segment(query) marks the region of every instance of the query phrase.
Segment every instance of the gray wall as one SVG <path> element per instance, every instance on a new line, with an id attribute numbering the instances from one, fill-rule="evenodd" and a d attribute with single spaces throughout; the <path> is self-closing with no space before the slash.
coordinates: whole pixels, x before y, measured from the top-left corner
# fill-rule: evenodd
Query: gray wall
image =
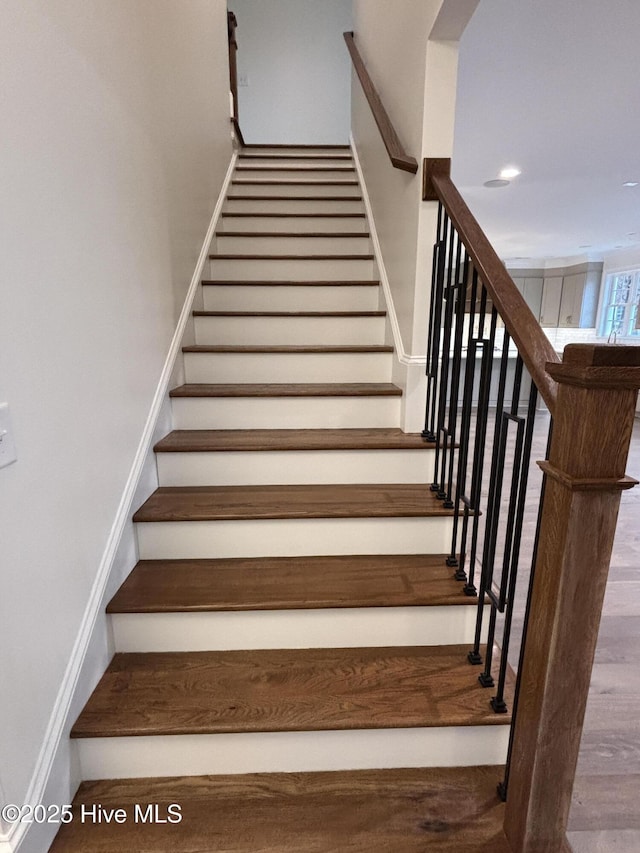
<path id="1" fill-rule="evenodd" d="M 352 29 L 351 0 L 229 0 L 228 6 L 237 16 L 238 68 L 240 84 L 244 76 L 249 85 L 239 87 L 239 115 L 242 132 L 247 143 L 348 144 L 350 128 L 350 60 L 342 34 Z"/>

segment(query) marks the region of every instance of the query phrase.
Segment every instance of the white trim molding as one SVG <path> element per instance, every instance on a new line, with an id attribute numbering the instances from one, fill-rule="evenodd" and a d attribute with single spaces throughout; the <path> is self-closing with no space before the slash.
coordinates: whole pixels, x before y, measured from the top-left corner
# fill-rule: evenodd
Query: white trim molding
<path id="1" fill-rule="evenodd" d="M 59 690 L 25 799 L 25 803 L 46 802 L 45 793 L 67 724 L 69 714 L 82 669 L 101 610 L 101 606 L 121 540 L 127 524 L 131 523 L 133 503 L 146 459 L 151 449 L 155 429 L 168 392 L 168 387 L 191 312 L 193 303 L 208 260 L 209 251 L 238 155 L 234 151 L 217 200 L 164 364 L 143 431 L 119 504 L 90 594 L 76 640 Z M 8 833 L 0 836 L 0 853 L 15 853 L 24 841 L 30 824 L 14 824 Z"/>
<path id="2" fill-rule="evenodd" d="M 404 365 L 417 365 L 424 366 L 426 362 L 426 356 L 418 355 L 409 355 L 405 350 L 394 304 L 390 283 L 386 269 L 379 239 L 377 233 L 373 211 L 354 138 L 350 134 L 350 142 L 354 162 L 357 172 L 370 231 L 372 245 L 383 291 L 387 308 L 396 353 L 399 362 Z"/>

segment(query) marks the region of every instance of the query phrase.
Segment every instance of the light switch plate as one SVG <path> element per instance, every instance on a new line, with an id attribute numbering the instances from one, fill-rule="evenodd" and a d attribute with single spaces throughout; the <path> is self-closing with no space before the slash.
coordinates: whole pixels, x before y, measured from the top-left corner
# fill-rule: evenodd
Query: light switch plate
<path id="1" fill-rule="evenodd" d="M 7 403 L 0 403 L 0 468 L 6 467 L 17 460 L 17 457 L 13 432 L 8 405 Z"/>
<path id="2" fill-rule="evenodd" d="M 238 87 L 249 87 L 249 78 L 247 72 L 239 72 L 237 80 Z"/>

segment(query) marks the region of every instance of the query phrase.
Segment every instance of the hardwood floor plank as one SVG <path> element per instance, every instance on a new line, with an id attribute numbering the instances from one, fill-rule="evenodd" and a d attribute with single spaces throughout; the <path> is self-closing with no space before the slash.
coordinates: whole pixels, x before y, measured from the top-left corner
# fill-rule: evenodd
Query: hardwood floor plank
<path id="1" fill-rule="evenodd" d="M 233 520 L 249 519 L 347 518 L 431 517 L 453 515 L 426 485 L 405 484 L 327 485 L 237 486 L 159 487 L 134 515 L 134 522 Z"/>
<path id="2" fill-rule="evenodd" d="M 477 683 L 477 669 L 467 662 L 468 646 L 447 646 L 337 649 L 314 649 L 116 654 L 71 731 L 74 738 L 91 737 L 252 732 L 342 730 L 380 728 L 505 725 L 510 723 L 510 714 L 495 714 L 489 705 L 490 693 Z M 510 678 L 508 693 L 510 703 L 513 685 Z"/>
<path id="3" fill-rule="evenodd" d="M 446 605 L 477 606 L 477 598 L 463 595 L 461 583 L 454 580 L 452 568 L 446 566 L 444 555 L 361 556 L 145 561 L 139 562 L 106 608 L 109 613 L 210 611 L 243 610 Z"/>
<path id="4" fill-rule="evenodd" d="M 155 452 L 173 452 L 284 450 L 344 450 L 365 449 L 370 450 L 403 449 L 428 450 L 434 447 L 433 443 L 424 441 L 420 433 L 404 433 L 399 428 L 352 429 L 257 430 L 174 430 L 154 446 Z"/>
<path id="5" fill-rule="evenodd" d="M 623 827 L 634 830 L 640 830 L 640 811 L 637 807 L 637 799 L 632 800 L 628 795 L 629 788 L 640 791 L 640 774 L 623 773 L 608 775 L 592 775 L 582 774 L 577 777 L 573 792 L 571 813 L 569 827 L 569 831 L 600 830 L 613 830 Z"/>
<path id="6" fill-rule="evenodd" d="M 496 779 L 501 778 L 502 767 L 476 767 L 470 768 L 419 769 L 296 774 L 256 774 L 245 776 L 195 777 L 125 780 L 83 783 L 74 800 L 75 821 L 62 827 L 50 853 L 167 853 L 319 853 L 511 853 L 502 832 L 504 806 L 495 794 Z M 180 805 L 183 818 L 179 825 L 135 824 L 133 817 L 135 804 L 158 803 L 162 814 L 172 802 Z M 99 802 L 107 809 L 124 808 L 130 819 L 123 825 L 82 823 L 79 818 L 82 807 L 88 808 Z"/>

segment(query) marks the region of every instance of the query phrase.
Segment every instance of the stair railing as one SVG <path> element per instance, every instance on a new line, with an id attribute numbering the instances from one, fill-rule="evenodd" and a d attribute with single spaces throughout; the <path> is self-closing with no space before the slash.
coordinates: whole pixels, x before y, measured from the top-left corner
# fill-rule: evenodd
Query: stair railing
<path id="1" fill-rule="evenodd" d="M 492 691 L 488 700 L 496 714 L 512 713 L 512 723 L 505 775 L 497 790 L 506 801 L 505 831 L 514 853 L 555 853 L 566 849 L 566 826 L 621 491 L 636 484 L 625 472 L 640 379 L 640 348 L 569 344 L 561 361 L 451 179 L 449 159 L 424 160 L 423 199 L 438 202 L 437 234 L 434 249 L 427 352 L 427 393 L 424 438 L 436 443 L 432 489 L 453 513 L 453 531 L 448 561 L 465 594 L 479 596 L 474 644 L 468 655 L 470 664 L 482 667 L 478 682 Z M 529 577 L 515 684 L 510 660 L 519 571 Z M 545 461 L 532 465 L 533 448 Z"/>
<path id="2" fill-rule="evenodd" d="M 393 125 L 371 78 L 355 42 L 353 32 L 346 32 L 343 34 L 355 69 L 377 125 L 391 162 L 395 168 L 415 174 L 418 170 L 418 161 L 406 152 Z"/>

